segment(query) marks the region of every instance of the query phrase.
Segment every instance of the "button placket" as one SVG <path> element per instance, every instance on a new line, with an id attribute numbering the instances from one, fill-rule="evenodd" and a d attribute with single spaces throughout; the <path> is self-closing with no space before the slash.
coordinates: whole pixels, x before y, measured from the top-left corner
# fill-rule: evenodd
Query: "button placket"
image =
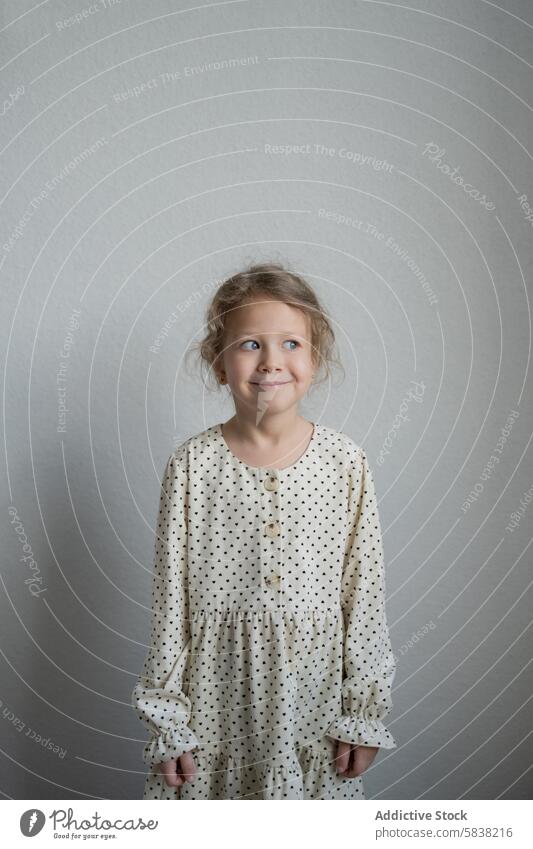
<path id="1" fill-rule="evenodd" d="M 264 584 L 268 592 L 279 592 L 282 587 L 281 560 L 281 528 L 280 513 L 279 480 L 278 474 L 271 470 L 264 470 L 262 482 L 264 499 L 263 498 L 265 516 L 269 519 L 263 524 L 263 549 L 265 556 L 263 571 L 264 577 Z"/>

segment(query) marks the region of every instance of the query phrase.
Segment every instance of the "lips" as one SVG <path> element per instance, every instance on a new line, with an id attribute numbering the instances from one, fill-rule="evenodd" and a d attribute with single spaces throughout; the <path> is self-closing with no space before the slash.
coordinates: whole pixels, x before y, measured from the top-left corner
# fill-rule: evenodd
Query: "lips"
<path id="1" fill-rule="evenodd" d="M 250 382 L 254 385 L 257 385 L 263 387 L 268 388 L 285 385 L 291 382 L 292 381 L 277 381 L 275 382 Z"/>

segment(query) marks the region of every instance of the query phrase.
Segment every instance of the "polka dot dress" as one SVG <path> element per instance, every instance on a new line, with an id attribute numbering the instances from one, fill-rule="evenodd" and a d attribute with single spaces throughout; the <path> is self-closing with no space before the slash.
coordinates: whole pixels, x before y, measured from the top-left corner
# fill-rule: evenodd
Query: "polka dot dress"
<path id="1" fill-rule="evenodd" d="M 385 613 L 385 582 L 380 524 L 372 476 L 364 450 L 343 433 L 317 423 L 307 449 L 293 465 L 282 469 L 249 467 L 231 452 L 218 423 L 180 444 L 168 460 L 162 483 L 155 549 L 150 646 L 141 675 L 132 693 L 132 704 L 151 734 L 142 755 L 148 768 L 143 798 L 167 800 L 188 799 L 294 800 L 299 799 L 365 799 L 362 777 L 345 778 L 337 774 L 334 761 L 338 739 L 352 744 L 396 748 L 395 741 L 382 722 L 392 708 L 391 689 L 395 668 Z M 191 750 L 197 769 L 196 779 L 177 788 L 168 787 L 157 765 L 177 757 Z"/>

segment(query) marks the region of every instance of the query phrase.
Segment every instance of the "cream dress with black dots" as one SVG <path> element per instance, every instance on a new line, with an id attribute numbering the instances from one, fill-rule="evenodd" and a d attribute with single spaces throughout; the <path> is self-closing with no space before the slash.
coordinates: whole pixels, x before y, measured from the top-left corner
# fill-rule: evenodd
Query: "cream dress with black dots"
<path id="1" fill-rule="evenodd" d="M 392 708 L 391 689 L 395 668 L 385 610 L 385 582 L 381 531 L 373 480 L 364 450 L 343 433 L 317 423 L 305 453 L 291 466 L 279 469 L 250 467 L 231 453 L 219 423 L 186 440 L 170 455 L 163 478 L 155 547 L 151 641 L 142 673 L 132 693 L 132 704 L 151 734 L 142 755 L 149 769 L 144 787 L 144 799 L 234 800 L 365 799 L 362 777 L 344 778 L 335 772 L 337 740 L 389 749 L 397 745 L 382 721 Z M 196 779 L 177 788 L 169 787 L 156 766 L 191 749 L 197 769 Z"/>

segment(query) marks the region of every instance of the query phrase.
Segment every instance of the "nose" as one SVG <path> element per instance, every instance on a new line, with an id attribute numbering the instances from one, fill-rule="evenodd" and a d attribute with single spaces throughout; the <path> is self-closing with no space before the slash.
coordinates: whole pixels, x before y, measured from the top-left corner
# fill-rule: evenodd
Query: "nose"
<path id="1" fill-rule="evenodd" d="M 280 371 L 283 367 L 280 360 L 280 354 L 276 352 L 274 346 L 264 345 L 262 351 L 262 355 L 260 360 L 259 369 L 260 372 Z"/>

